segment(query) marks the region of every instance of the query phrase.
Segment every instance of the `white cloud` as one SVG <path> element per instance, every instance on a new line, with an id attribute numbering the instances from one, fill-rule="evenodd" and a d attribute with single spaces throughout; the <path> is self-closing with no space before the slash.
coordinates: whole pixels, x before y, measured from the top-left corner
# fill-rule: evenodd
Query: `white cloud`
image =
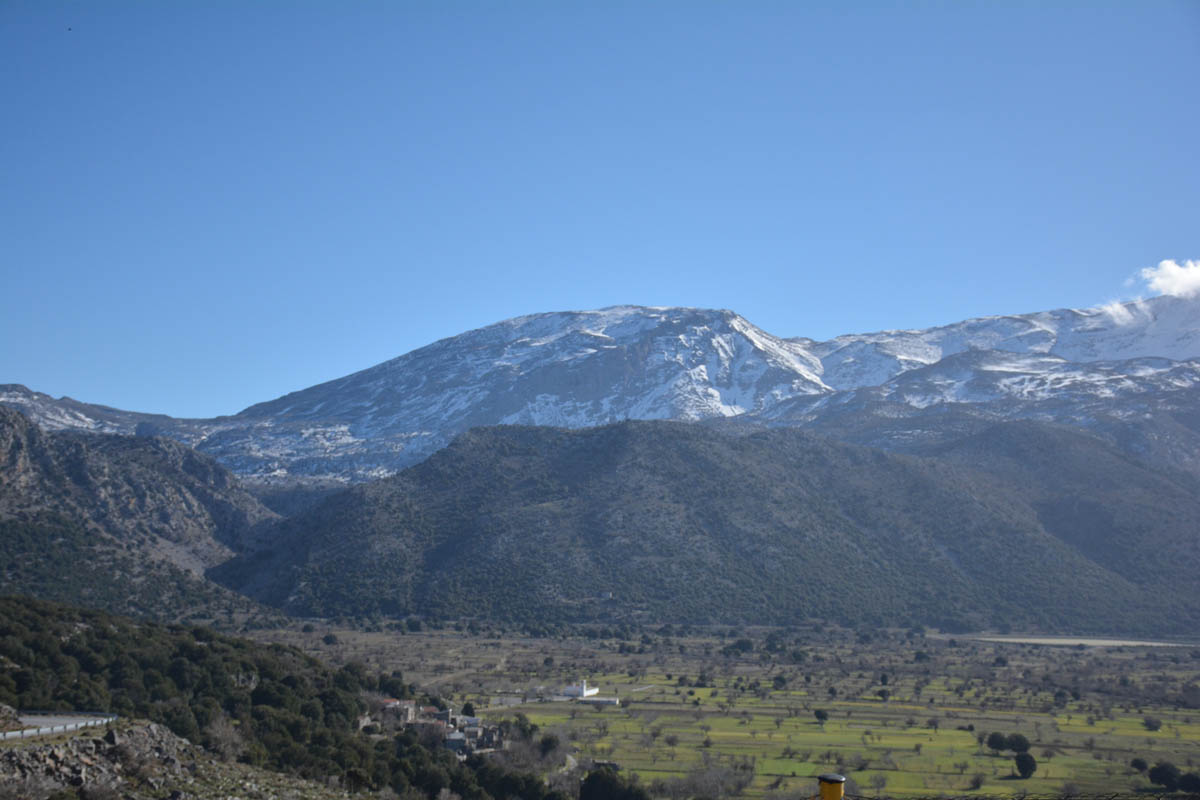
<path id="1" fill-rule="evenodd" d="M 1181 263 L 1171 260 L 1162 260 L 1157 267 L 1144 268 L 1138 273 L 1140 278 L 1145 281 L 1151 290 L 1159 293 L 1183 297 L 1194 297 L 1200 293 L 1200 261 L 1188 260 Z"/>
<path id="2" fill-rule="evenodd" d="M 1138 297 L 1132 300 L 1114 300 L 1096 307 L 1096 310 L 1108 316 L 1115 325 L 1122 326 L 1128 325 L 1138 322 L 1144 322 L 1153 319 L 1153 315 L 1143 298 Z"/>
<path id="3" fill-rule="evenodd" d="M 1099 307 L 1099 310 L 1108 315 L 1113 322 L 1118 325 L 1125 325 L 1134 321 L 1134 317 L 1121 301 L 1113 301 Z"/>

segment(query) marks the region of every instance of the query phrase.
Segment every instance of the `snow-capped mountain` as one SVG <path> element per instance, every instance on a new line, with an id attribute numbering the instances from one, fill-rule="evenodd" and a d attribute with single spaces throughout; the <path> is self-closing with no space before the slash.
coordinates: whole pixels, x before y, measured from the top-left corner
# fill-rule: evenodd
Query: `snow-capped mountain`
<path id="1" fill-rule="evenodd" d="M 246 418 L 335 419 L 356 423 L 364 433 L 392 433 L 399 427 L 433 430 L 449 423 L 459 427 L 503 423 L 581 427 L 623 418 L 696 420 L 713 416 L 732 416 L 760 410 L 782 399 L 831 391 L 820 379 L 821 363 L 802 346 L 771 336 L 730 311 L 626 307 L 587 312 L 549 313 L 516 318 L 441 341 L 350 376 L 251 407 L 238 416 Z"/>
<path id="2" fill-rule="evenodd" d="M 768 334 L 732 312 L 673 308 L 616 307 L 597 311 L 540 314 L 513 319 L 446 339 L 360 372 L 249 408 L 235 416 L 206 420 L 151 419 L 69 401 L 55 401 L 19 387 L 0 388 L 0 401 L 23 409 L 40 424 L 53 428 L 72 426 L 107 432 L 161 433 L 182 440 L 214 456 L 239 473 L 261 479 L 299 475 L 359 480 L 382 476 L 420 460 L 463 431 L 482 424 L 519 424 L 585 427 L 628 418 L 696 420 L 758 412 L 788 398 L 832 392 L 819 378 L 821 363 L 804 347 Z"/>
<path id="3" fill-rule="evenodd" d="M 932 365 L 951 355 L 969 351 L 986 351 L 1053 356 L 1070 363 L 1111 362 L 1147 357 L 1159 357 L 1177 361 L 1200 357 L 1200 300 L 1164 296 L 1151 299 L 1084 310 L 1067 309 L 1019 315 L 977 318 L 950 325 L 922 330 L 897 330 L 874 333 L 842 335 L 825 342 L 795 339 L 821 361 L 823 382 L 838 391 L 880 385 L 902 373 Z"/>
<path id="4" fill-rule="evenodd" d="M 1164 297 L 1088 310 L 1065 310 L 976 319 L 927 330 L 844 335 L 825 342 L 772 336 L 731 311 L 624 306 L 586 312 L 547 313 L 517 318 L 445 339 L 357 373 L 250 407 L 237 415 L 206 420 L 179 420 L 54 399 L 17 386 L 0 387 L 0 402 L 19 408 L 44 427 L 168 435 L 207 452 L 238 473 L 259 480 L 319 477 L 353 482 L 380 477 L 417 462 L 465 430 L 479 425 L 518 424 L 588 427 L 627 418 L 699 420 L 727 418 L 843 431 L 848 424 L 867 425 L 873 419 L 900 419 L 944 408 L 967 409 L 985 418 L 1035 417 L 1084 425 L 1102 416 L 1146 414 L 1169 394 L 1174 405 L 1200 405 L 1200 300 Z"/>

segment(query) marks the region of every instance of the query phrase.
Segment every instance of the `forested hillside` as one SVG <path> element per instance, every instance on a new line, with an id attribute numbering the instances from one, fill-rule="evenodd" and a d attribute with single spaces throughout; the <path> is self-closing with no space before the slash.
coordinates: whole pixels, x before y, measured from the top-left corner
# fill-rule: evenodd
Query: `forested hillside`
<path id="1" fill-rule="evenodd" d="M 1200 505 L 1189 479 L 1155 472 L 1086 434 L 1044 429 L 1058 438 L 1037 452 L 1047 477 L 1077 461 L 1094 469 L 1052 481 L 987 468 L 989 461 L 1043 430 L 1036 425 L 995 431 L 937 459 L 900 456 L 784 429 L 739 436 L 681 423 L 631 422 L 581 431 L 515 427 L 476 429 L 421 464 L 393 478 L 350 489 L 277 526 L 273 545 L 217 568 L 213 575 L 250 595 L 295 613 L 323 615 L 418 614 L 531 621 L 647 618 L 654 621 L 782 623 L 811 616 L 855 624 L 930 624 L 950 629 L 1011 626 L 1062 631 L 1195 631 L 1200 612 L 1195 531 L 1200 529 Z M 1069 521 L 1073 502 L 1093 509 L 1086 526 Z M 1111 491 L 1117 485 L 1138 489 L 1124 494 Z"/>
<path id="2" fill-rule="evenodd" d="M 355 720 L 365 711 L 364 689 L 405 697 L 412 691 L 399 674 L 370 675 L 354 663 L 334 671 L 291 647 L 261 645 L 219 634 L 207 628 L 161 625 L 27 599 L 0 598 L 0 703 L 22 708 L 103 710 L 164 723 L 176 733 L 230 758 L 311 778 L 336 778 L 352 788 L 390 788 L 401 795 L 410 789 L 432 798 L 445 788 L 469 800 L 516 797 L 528 800 L 555 797 L 536 776 L 516 774 L 481 759 L 462 764 L 444 747 L 427 748 L 411 733 L 372 738 L 359 733 Z"/>

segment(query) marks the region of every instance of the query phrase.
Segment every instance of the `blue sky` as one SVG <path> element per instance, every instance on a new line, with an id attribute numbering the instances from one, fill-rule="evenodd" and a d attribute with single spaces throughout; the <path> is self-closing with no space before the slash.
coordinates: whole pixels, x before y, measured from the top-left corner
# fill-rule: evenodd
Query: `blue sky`
<path id="1" fill-rule="evenodd" d="M 1164 259 L 1200 259 L 1200 2 L 1043 3 L 577 2 L 65 2 L 0 1 L 0 85 L 5 121 L 0 139 L 0 263 L 4 300 L 0 324 L 0 382 L 134 410 L 198 417 L 225 413 L 372 365 L 443 337 L 520 314 L 631 303 L 731 308 L 776 335 L 827 338 L 840 333 L 942 324 L 973 316 L 1093 305 L 1153 291 L 1129 276 Z"/>

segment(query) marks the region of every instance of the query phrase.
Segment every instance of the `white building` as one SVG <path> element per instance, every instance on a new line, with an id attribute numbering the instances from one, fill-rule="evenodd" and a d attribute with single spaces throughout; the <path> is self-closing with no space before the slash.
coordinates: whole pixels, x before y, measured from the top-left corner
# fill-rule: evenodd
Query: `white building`
<path id="1" fill-rule="evenodd" d="M 563 689 L 562 694 L 568 697 L 585 698 L 598 694 L 598 688 L 588 687 L 586 680 L 581 680 L 579 684 L 569 685 Z"/>

